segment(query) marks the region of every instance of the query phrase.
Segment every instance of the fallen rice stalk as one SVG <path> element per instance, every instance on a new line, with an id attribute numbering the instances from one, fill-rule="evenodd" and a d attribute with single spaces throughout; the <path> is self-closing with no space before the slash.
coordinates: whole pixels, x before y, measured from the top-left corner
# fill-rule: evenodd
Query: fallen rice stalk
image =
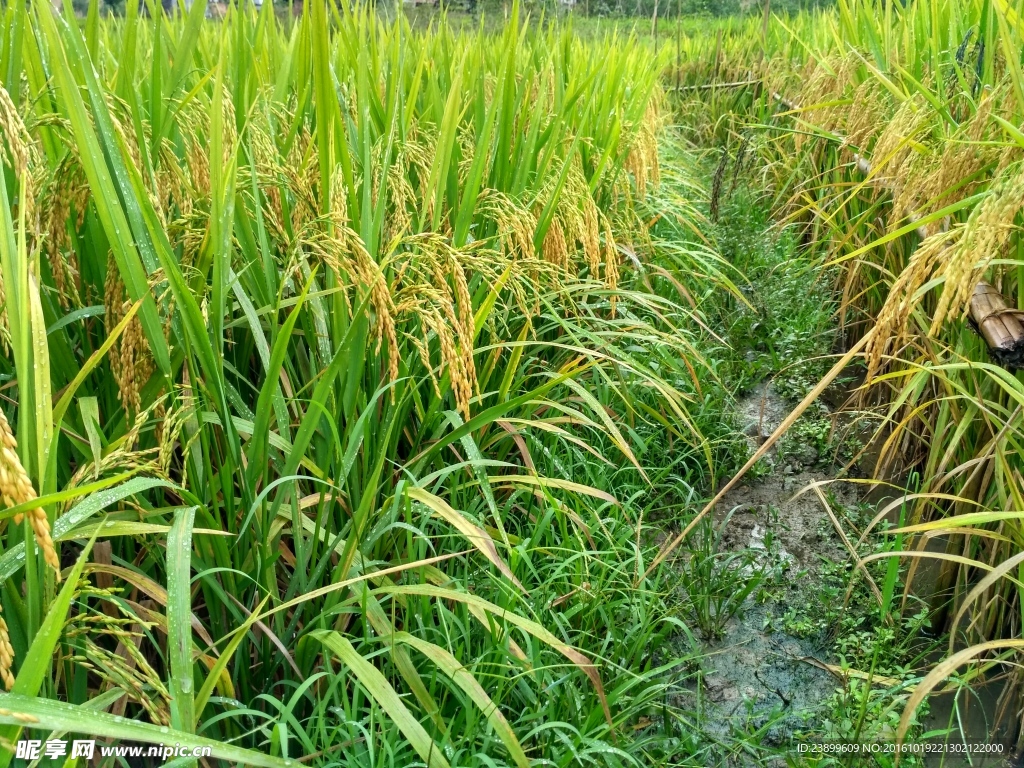
<path id="1" fill-rule="evenodd" d="M 725 496 L 789 429 L 803 413 L 861 351 L 873 335 L 873 331 L 868 331 L 829 371 L 793 410 L 732 478 L 718 493 L 670 543 L 662 547 L 658 554 L 643 574 L 644 579 L 679 546 L 693 529 Z"/>

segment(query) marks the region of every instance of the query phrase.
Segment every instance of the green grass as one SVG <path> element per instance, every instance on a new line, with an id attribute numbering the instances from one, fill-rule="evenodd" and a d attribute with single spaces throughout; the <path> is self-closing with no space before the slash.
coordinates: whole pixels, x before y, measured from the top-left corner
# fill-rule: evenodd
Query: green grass
<path id="1" fill-rule="evenodd" d="M 729 170 L 721 193 L 717 221 L 711 230 L 718 252 L 744 276 L 741 290 L 744 300 L 722 302 L 715 323 L 726 330 L 727 350 L 721 355 L 731 363 L 727 381 L 739 392 L 749 391 L 754 385 L 769 380 L 781 395 L 795 401 L 807 394 L 830 367 L 827 357 L 833 353 L 836 340 L 834 286 L 829 274 L 819 268 L 820 258 L 800 245 L 795 228 L 774 223 L 771 218 L 769 201 L 758 197 L 748 173 Z"/>

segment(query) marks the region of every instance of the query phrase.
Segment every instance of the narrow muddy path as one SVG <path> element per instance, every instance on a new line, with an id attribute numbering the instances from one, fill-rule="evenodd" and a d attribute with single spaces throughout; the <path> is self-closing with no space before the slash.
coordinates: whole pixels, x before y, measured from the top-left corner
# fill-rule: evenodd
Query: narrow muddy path
<path id="1" fill-rule="evenodd" d="M 804 632 L 787 629 L 811 621 L 822 598 L 821 572 L 849 559 L 825 506 L 854 507 L 858 502 L 858 488 L 837 479 L 836 469 L 820 461 L 814 445 L 791 445 L 771 449 L 756 474 L 728 493 L 716 507 L 704 536 L 711 536 L 721 558 L 721 567 L 737 570 L 735 589 L 747 589 L 751 580 L 757 584 L 713 636 L 701 635 L 702 666 L 688 704 L 696 709 L 705 737 L 721 745 L 722 765 L 786 765 L 786 755 L 808 734 L 817 731 L 840 681 L 827 665 L 834 662 L 828 628 L 808 626 Z M 790 412 L 793 404 L 776 392 L 770 383 L 762 383 L 735 402 L 735 420 L 753 452 Z"/>
<path id="2" fill-rule="evenodd" d="M 772 447 L 760 472 L 728 493 L 714 510 L 712 528 L 720 554 L 737 556 L 741 573 L 759 583 L 715 638 L 703 638 L 701 671 L 690 703 L 697 706 L 705 737 L 722 744 L 724 757 L 717 765 L 758 766 L 820 765 L 799 752 L 800 746 L 844 737 L 842 720 L 851 714 L 840 653 L 848 641 L 834 619 L 842 598 L 835 589 L 849 579 L 853 558 L 840 530 L 849 532 L 850 514 L 859 522 L 873 516 L 894 497 L 870 491 L 871 485 L 844 480 L 841 465 L 823 459 L 813 445 L 796 441 Z M 950 742 L 1005 742 L 1008 749 L 1013 745 L 1005 728 L 991 726 L 1002 686 L 996 680 L 957 700 L 950 693 L 932 698 L 917 734 L 951 729 Z M 753 453 L 795 407 L 767 381 L 735 401 L 735 424 L 741 429 Z M 1020 768 L 1022 757 L 937 754 L 901 763 L 924 768 Z M 894 718 L 888 722 L 869 722 L 862 741 L 883 743 L 895 741 Z M 822 403 L 816 416 L 835 425 L 846 420 Z"/>
<path id="3" fill-rule="evenodd" d="M 869 483 L 849 481 L 846 466 L 859 452 L 871 430 L 844 406 L 855 385 L 855 371 L 828 390 L 691 534 L 675 560 L 679 596 L 689 629 L 678 637 L 678 650 L 696 660 L 673 702 L 693 715 L 694 737 L 707 746 L 706 766 L 890 766 L 892 761 L 815 758 L 800 748 L 825 742 L 893 743 L 908 688 L 928 668 L 930 655 L 946 639 L 933 635 L 924 612 L 905 611 L 899 625 L 886 634 L 879 622 L 879 606 L 863 579 L 852 580 L 855 560 L 887 544 L 879 526 L 858 549 L 857 541 L 868 520 L 901 493 L 872 491 Z M 731 347 L 731 422 L 752 454 L 784 420 L 824 371 L 816 369 L 838 346 L 827 276 L 817 271 L 788 234 L 741 197 L 725 203 L 717 234 L 725 256 L 749 279 L 740 289 L 748 300 L 724 308 L 713 323 Z M 1001 735 L 990 731 L 992 703 L 956 710 L 947 700 L 923 707 L 908 740 L 947 731 L 949 741 L 993 741 Z M 901 760 L 909 768 L 1007 767 L 1020 764 L 1004 757 L 968 758 L 938 754 Z M 858 676 L 873 668 L 871 692 Z M 850 471 L 857 477 L 870 473 L 856 466 Z"/>

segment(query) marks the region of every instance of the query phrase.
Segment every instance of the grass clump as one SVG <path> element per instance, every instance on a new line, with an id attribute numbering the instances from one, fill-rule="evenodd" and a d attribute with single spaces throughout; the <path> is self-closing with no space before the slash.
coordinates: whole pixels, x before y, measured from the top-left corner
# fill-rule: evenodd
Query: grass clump
<path id="1" fill-rule="evenodd" d="M 756 592 L 764 579 L 768 569 L 761 552 L 751 549 L 728 551 L 723 545 L 723 535 L 730 519 L 728 515 L 716 528 L 709 519 L 703 522 L 695 531 L 685 554 L 677 569 L 692 622 L 708 642 L 723 637 L 726 624 L 742 610 L 748 597 Z"/>
<path id="2" fill-rule="evenodd" d="M 827 273 L 821 271 L 800 243 L 795 228 L 772 224 L 770 204 L 755 193 L 745 178 L 732 193 L 723 193 L 719 205 L 718 220 L 713 230 L 717 250 L 743 275 L 740 287 L 743 299 L 725 304 L 720 310 L 719 321 L 729 343 L 729 380 L 738 392 L 748 391 L 757 384 L 770 379 L 777 392 L 789 400 L 800 400 L 830 367 L 827 356 L 831 354 L 836 340 L 834 295 Z"/>

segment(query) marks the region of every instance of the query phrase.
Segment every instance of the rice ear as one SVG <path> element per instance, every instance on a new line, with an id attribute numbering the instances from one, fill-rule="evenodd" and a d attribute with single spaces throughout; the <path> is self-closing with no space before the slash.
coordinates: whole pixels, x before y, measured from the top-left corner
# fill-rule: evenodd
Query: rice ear
<path id="1" fill-rule="evenodd" d="M 37 495 L 17 453 L 17 444 L 5 415 L 0 410 L 0 496 L 9 507 L 26 503 L 36 499 Z M 61 577 L 59 559 L 50 532 L 49 520 L 44 510 L 37 507 L 26 512 L 38 546 L 43 555 L 45 562 L 54 570 L 58 583 Z M 22 518 L 20 514 L 14 517 L 16 523 L 20 523 Z"/>
<path id="2" fill-rule="evenodd" d="M 14 687 L 15 679 L 13 674 L 14 650 L 10 640 L 9 631 L 6 622 L 0 614 L 0 677 L 6 690 L 10 691 Z"/>

